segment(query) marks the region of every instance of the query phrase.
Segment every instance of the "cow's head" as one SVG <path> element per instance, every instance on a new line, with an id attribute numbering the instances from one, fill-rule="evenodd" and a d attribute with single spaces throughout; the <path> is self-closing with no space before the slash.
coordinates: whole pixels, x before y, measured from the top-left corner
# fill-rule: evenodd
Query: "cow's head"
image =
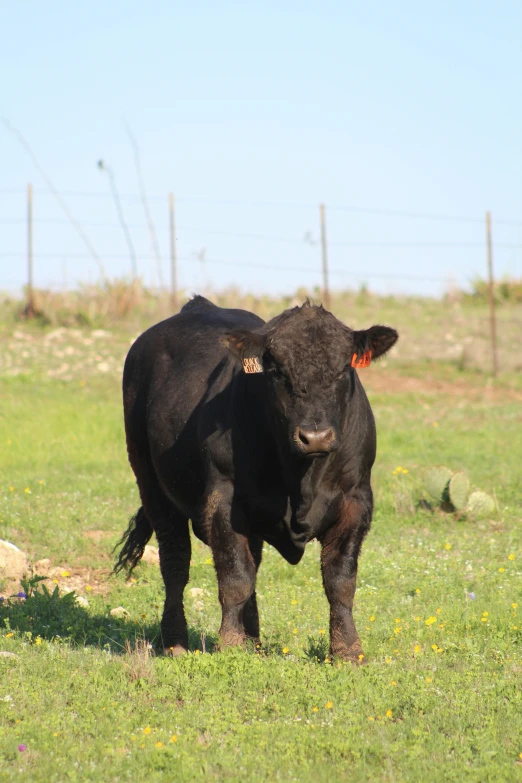
<path id="1" fill-rule="evenodd" d="M 291 309 L 254 331 L 236 329 L 226 335 L 225 344 L 242 362 L 245 373 L 264 373 L 272 419 L 279 436 L 285 438 L 293 454 L 305 457 L 325 456 L 339 447 L 341 423 L 354 382 L 354 367 L 359 363 L 367 364 L 370 358 L 377 359 L 388 351 L 398 339 L 397 331 L 384 326 L 373 326 L 367 330 L 355 331 L 347 327 L 321 306 L 314 306 L 307 302 L 302 306 Z"/>

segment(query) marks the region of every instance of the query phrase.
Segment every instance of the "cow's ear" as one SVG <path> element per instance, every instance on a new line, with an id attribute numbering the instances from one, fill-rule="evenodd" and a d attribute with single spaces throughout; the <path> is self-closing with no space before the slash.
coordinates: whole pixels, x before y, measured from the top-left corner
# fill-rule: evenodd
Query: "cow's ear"
<path id="1" fill-rule="evenodd" d="M 354 354 L 357 358 L 356 361 L 361 361 L 365 355 L 368 357 L 366 364 L 369 364 L 370 358 L 376 359 L 382 356 L 392 348 L 399 336 L 396 330 L 385 326 L 375 325 L 368 329 L 353 332 L 354 348 Z M 359 366 L 365 366 L 364 364 Z"/>
<path id="2" fill-rule="evenodd" d="M 266 345 L 266 336 L 261 334 L 240 329 L 235 329 L 225 334 L 222 339 L 223 344 L 238 358 L 242 361 L 245 371 L 250 373 L 263 371 L 262 366 L 262 358 Z"/>

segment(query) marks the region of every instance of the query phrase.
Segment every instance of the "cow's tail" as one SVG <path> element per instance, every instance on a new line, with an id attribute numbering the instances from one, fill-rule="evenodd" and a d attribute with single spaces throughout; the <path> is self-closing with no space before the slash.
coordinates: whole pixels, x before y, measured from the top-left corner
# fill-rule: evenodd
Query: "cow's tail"
<path id="1" fill-rule="evenodd" d="M 131 519 L 127 529 L 121 539 L 114 548 L 114 551 L 121 547 L 113 572 L 118 573 L 124 569 L 129 575 L 136 566 L 144 553 L 145 546 L 154 532 L 142 506 L 136 513 Z"/>

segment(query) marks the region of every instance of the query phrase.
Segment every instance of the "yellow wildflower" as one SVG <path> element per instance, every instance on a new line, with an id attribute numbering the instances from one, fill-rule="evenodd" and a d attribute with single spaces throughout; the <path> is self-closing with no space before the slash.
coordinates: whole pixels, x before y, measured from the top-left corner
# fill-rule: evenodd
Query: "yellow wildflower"
<path id="1" fill-rule="evenodd" d="M 177 742 L 178 738 L 179 737 L 175 734 L 173 734 L 170 738 L 170 742 L 175 743 Z"/>
<path id="2" fill-rule="evenodd" d="M 146 735 L 149 735 L 151 732 L 151 728 L 148 726 L 143 729 L 143 733 Z"/>
<path id="3" fill-rule="evenodd" d="M 375 618 L 374 614 L 373 616 L 372 614 L 369 618 L 370 623 L 371 622 L 374 622 Z"/>
<path id="4" fill-rule="evenodd" d="M 501 573 L 505 572 L 505 568 L 503 567 L 501 567 L 497 570 Z"/>
<path id="5" fill-rule="evenodd" d="M 386 717 L 391 718 L 393 715 L 393 711 L 390 709 L 386 711 Z"/>
<path id="6" fill-rule="evenodd" d="M 328 709 L 332 709 L 333 705 L 333 702 L 331 701 L 327 701 L 325 704 L 325 708 Z"/>
<path id="7" fill-rule="evenodd" d="M 448 543 L 447 543 L 445 545 L 445 549 L 449 551 L 450 549 L 451 551 L 452 545 Z"/>
<path id="8" fill-rule="evenodd" d="M 515 559 L 515 555 L 512 553 L 511 552 L 508 556 L 508 560 L 513 561 Z"/>
<path id="9" fill-rule="evenodd" d="M 432 625 L 433 624 L 437 621 L 435 616 L 431 616 L 425 620 L 425 624 L 428 626 Z"/>
<path id="10" fill-rule="evenodd" d="M 432 679 L 431 677 L 426 677 L 426 682 L 429 683 L 433 680 Z"/>
<path id="11" fill-rule="evenodd" d="M 368 720 L 371 722 L 374 722 L 375 718 L 372 716 L 368 716 Z"/>
<path id="12" fill-rule="evenodd" d="M 417 644 L 417 645 L 414 646 L 414 653 L 417 654 L 421 652 L 421 646 Z"/>
<path id="13" fill-rule="evenodd" d="M 288 647 L 284 647 L 282 650 L 283 654 L 285 654 L 285 655 L 289 652 L 289 648 Z"/>
<path id="14" fill-rule="evenodd" d="M 315 706 L 312 708 L 312 712 L 317 713 L 319 710 L 317 706 Z"/>
<path id="15" fill-rule="evenodd" d="M 163 747 L 163 742 L 159 741 L 158 740 L 155 744 L 155 747 L 159 749 Z"/>
<path id="16" fill-rule="evenodd" d="M 25 493 L 27 494 L 31 494 L 31 491 L 29 487 L 26 487 L 24 490 Z"/>
<path id="17" fill-rule="evenodd" d="M 292 599 L 291 601 L 291 605 L 296 605 L 298 603 L 296 599 Z"/>

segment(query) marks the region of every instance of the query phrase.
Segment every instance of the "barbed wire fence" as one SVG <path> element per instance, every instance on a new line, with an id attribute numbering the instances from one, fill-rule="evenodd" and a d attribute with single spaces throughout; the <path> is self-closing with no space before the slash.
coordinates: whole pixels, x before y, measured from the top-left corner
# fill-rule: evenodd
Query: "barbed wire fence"
<path id="1" fill-rule="evenodd" d="M 448 277 L 431 273 L 428 266 L 418 273 L 395 271 L 377 273 L 367 269 L 359 271 L 329 264 L 329 251 L 339 249 L 417 250 L 424 251 L 472 250 L 483 259 L 476 276 L 484 277 L 487 270 L 489 293 L 489 327 L 492 374 L 497 374 L 498 363 L 496 337 L 498 331 L 494 298 L 493 251 L 497 249 L 521 251 L 522 242 L 492 242 L 492 216 L 486 211 L 485 217 L 362 207 L 350 205 L 330 205 L 305 203 L 207 199 L 176 199 L 176 204 L 239 207 L 313 210 L 318 217 L 319 239 L 309 232 L 300 237 L 269 233 L 207 228 L 175 223 L 174 196 L 171 192 L 166 197 L 156 196 L 149 201 L 164 203 L 167 220 L 159 225 L 160 230 L 168 233 L 168 246 L 170 277 L 168 285 L 174 306 L 178 300 L 179 268 L 198 259 L 202 267 L 208 264 L 235 269 L 234 282 L 242 283 L 242 270 L 281 271 L 320 276 L 323 301 L 327 307 L 330 301 L 330 278 L 341 279 L 358 274 L 368 280 L 438 283 L 448 283 Z M 100 200 L 111 198 L 111 193 L 92 191 L 64 191 L 59 194 L 58 205 L 65 204 L 64 217 L 41 215 L 34 208 L 34 199 L 54 195 L 50 190 L 33 189 L 29 184 L 26 191 L 20 188 L 0 188 L 0 195 L 21 197 L 26 192 L 26 215 L 0 217 L 0 226 L 19 227 L 26 237 L 26 249 L 9 250 L 0 245 L 0 261 L 4 270 L 6 263 L 17 269 L 26 262 L 25 295 L 27 299 L 26 313 L 34 312 L 33 292 L 37 284 L 52 288 L 63 288 L 64 281 L 42 279 L 38 264 L 63 256 L 82 267 L 87 261 L 95 262 L 102 280 L 106 277 L 105 262 L 127 262 L 127 275 L 134 280 L 138 274 L 138 261 L 157 265 L 159 287 L 166 287 L 160 267 L 161 258 L 149 211 L 146 223 L 125 221 L 119 209 L 120 221 L 78 220 L 67 206 L 67 200 L 73 198 Z M 327 237 L 327 215 L 344 213 L 385 218 L 465 225 L 482 229 L 484 240 L 448 241 L 419 240 L 393 241 L 329 241 Z M 304 263 L 292 264 L 249 262 L 244 259 L 207 255 L 206 250 L 188 256 L 177 252 L 177 233 L 199 231 L 225 239 L 260 240 L 281 245 L 310 246 L 317 249 L 316 264 Z M 128 242 L 131 231 L 147 229 L 151 235 L 154 254 L 126 253 L 98 253 L 88 234 L 88 229 L 121 230 L 122 225 Z M 85 248 L 82 252 L 41 252 L 34 246 L 34 225 L 64 227 L 71 224 L 82 240 Z M 522 229 L 522 221 L 500 218 L 494 221 L 495 227 Z M 118 200 L 134 204 L 143 199 L 143 194 L 118 194 Z M 21 282 L 1 274 L 0 287 Z"/>

